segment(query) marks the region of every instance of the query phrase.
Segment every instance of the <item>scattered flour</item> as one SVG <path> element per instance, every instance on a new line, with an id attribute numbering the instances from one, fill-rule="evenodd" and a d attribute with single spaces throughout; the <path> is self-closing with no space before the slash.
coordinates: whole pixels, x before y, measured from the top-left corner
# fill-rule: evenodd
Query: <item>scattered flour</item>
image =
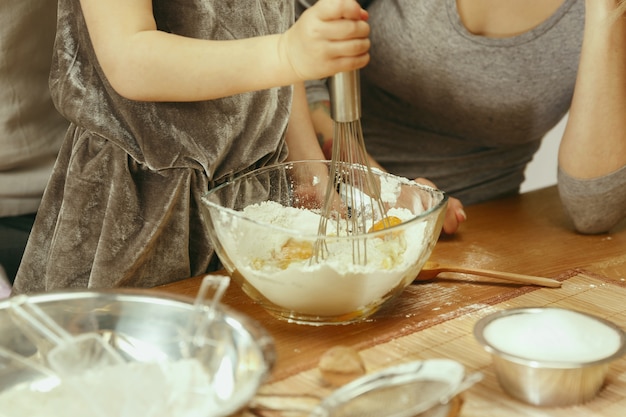
<path id="1" fill-rule="evenodd" d="M 620 336 L 615 330 L 601 322 L 590 317 L 573 311 L 555 308 L 546 310 L 540 313 L 523 313 L 502 317 L 488 324 L 484 330 L 484 337 L 492 346 L 501 351 L 518 357 L 541 361 L 564 362 L 590 362 L 608 357 L 617 351 L 620 345 Z"/>
<path id="2" fill-rule="evenodd" d="M 258 292 L 275 305 L 309 315 L 334 316 L 356 312 L 380 300 L 392 291 L 417 276 L 419 263 L 428 247 L 428 237 L 432 232 L 426 228 L 431 226 L 426 222 L 415 222 L 406 224 L 402 231 L 388 231 L 384 237 L 369 237 L 365 239 L 367 258 L 367 265 L 358 265 L 353 262 L 353 241 L 345 237 L 327 239 L 328 257 L 316 263 L 311 257 L 320 219 L 319 215 L 309 210 L 283 206 L 273 200 L 248 206 L 243 210 L 248 220 L 225 215 L 222 221 L 233 222 L 220 230 L 230 230 L 220 236 L 220 241 L 236 268 Z M 391 209 L 387 214 L 406 221 L 416 216 L 407 209 Z M 267 231 L 267 227 L 257 227 L 258 223 L 271 224 L 275 230 L 261 239 L 250 239 L 258 231 Z M 327 236 L 333 236 L 335 222 L 329 222 Z M 394 190 L 386 191 L 387 199 Z"/>

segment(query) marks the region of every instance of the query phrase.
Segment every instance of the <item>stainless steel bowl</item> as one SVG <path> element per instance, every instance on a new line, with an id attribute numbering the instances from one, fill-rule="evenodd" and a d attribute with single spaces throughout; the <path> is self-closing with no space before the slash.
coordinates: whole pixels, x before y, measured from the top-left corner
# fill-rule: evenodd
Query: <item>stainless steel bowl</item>
<path id="1" fill-rule="evenodd" d="M 491 353 L 495 372 L 502 389 L 516 399 L 536 406 L 566 406 L 584 403 L 595 397 L 603 385 L 611 362 L 626 354 L 626 333 L 613 323 L 595 316 L 572 310 L 553 307 L 510 308 L 484 317 L 477 322 L 474 328 L 474 336 L 487 352 Z M 527 337 L 522 337 L 523 330 L 513 322 L 498 321 L 504 319 L 518 318 L 526 315 L 534 320 L 533 337 L 542 337 L 557 340 L 554 344 L 554 355 L 548 359 L 540 352 L 520 354 L 520 350 L 504 347 L 495 341 L 494 333 L 498 328 L 489 328 L 497 322 L 503 339 L 511 330 L 520 334 L 508 337 L 507 344 L 512 345 L 516 339 L 522 344 L 530 342 Z M 608 339 L 592 338 L 582 338 L 579 347 L 571 347 L 569 329 L 579 328 L 570 319 L 566 326 L 552 326 L 555 322 L 550 319 L 548 314 L 566 314 L 568 318 L 581 318 L 586 325 L 595 326 Z M 572 358 L 571 349 L 584 348 L 588 351 L 593 351 L 598 344 L 602 345 L 605 340 L 604 346 L 613 346 L 604 356 L 598 352 L 598 357 L 593 358 L 586 354 L 587 359 L 576 360 Z"/>
<path id="2" fill-rule="evenodd" d="M 141 290 L 128 289 L 105 291 L 69 291 L 34 295 L 28 298 L 43 310 L 70 333 L 76 335 L 88 332 L 97 332 L 129 362 L 148 362 L 171 363 L 189 356 L 189 334 L 193 332 L 190 326 L 196 317 L 192 299 Z M 231 398 L 225 398 L 222 407 L 212 415 L 219 416 L 230 415 L 245 405 L 255 393 L 272 369 L 275 360 L 274 341 L 263 328 L 248 317 L 220 305 L 215 319 L 225 331 L 230 347 L 222 358 L 214 352 L 225 352 L 220 350 L 198 349 L 199 354 L 191 353 L 205 367 L 207 362 L 221 362 L 219 366 L 228 368 L 229 381 L 224 381 L 229 385 Z M 41 364 L 45 364 L 44 348 L 18 326 L 11 317 L 8 299 L 0 302 L 0 346 Z M 48 378 L 44 374 L 35 372 L 18 364 L 7 362 L 0 369 L 0 394 L 20 384 L 37 385 L 36 378 Z M 199 340 L 206 340 L 207 346 L 213 339 L 209 334 L 203 333 Z"/>

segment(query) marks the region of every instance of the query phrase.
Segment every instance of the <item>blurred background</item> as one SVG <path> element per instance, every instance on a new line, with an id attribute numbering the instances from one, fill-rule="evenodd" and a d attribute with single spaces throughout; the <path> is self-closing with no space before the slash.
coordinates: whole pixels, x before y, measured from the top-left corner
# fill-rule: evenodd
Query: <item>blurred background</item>
<path id="1" fill-rule="evenodd" d="M 526 192 L 556 184 L 558 148 L 564 129 L 567 118 L 567 114 L 547 135 L 544 139 L 540 148 L 528 166 L 525 172 L 526 178 L 521 187 L 521 192 Z"/>

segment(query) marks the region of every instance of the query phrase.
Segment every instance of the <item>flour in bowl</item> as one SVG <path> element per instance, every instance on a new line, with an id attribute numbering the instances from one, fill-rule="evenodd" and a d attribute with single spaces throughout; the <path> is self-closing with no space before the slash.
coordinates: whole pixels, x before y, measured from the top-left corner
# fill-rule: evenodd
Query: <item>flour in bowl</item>
<path id="1" fill-rule="evenodd" d="M 220 408 L 217 388 L 200 362 L 196 358 L 176 361 L 160 363 L 140 363 L 136 362 L 102 368 L 64 379 L 57 385 L 46 391 L 35 390 L 25 384 L 16 386 L 0 393 L 0 416 L 39 417 L 57 416 L 70 417 L 99 416 L 134 417 L 204 417 L 216 415 L 215 410 Z M 238 401 L 232 397 L 230 401 Z"/>
<path id="2" fill-rule="evenodd" d="M 503 317 L 493 321 L 486 326 L 484 332 L 485 339 L 497 349 L 508 354 L 531 360 L 565 363 L 585 363 L 603 359 L 615 353 L 620 347 L 620 334 L 605 324 L 593 318 L 575 311 L 555 308 L 538 313 L 517 314 Z"/>
<path id="3" fill-rule="evenodd" d="M 394 289 L 405 285 L 417 275 L 421 258 L 426 251 L 431 231 L 426 231 L 426 222 L 408 222 L 416 216 L 408 209 L 391 209 L 387 214 L 408 223 L 400 228 L 392 229 L 379 237 L 369 237 L 365 240 L 367 257 L 367 265 L 361 265 L 353 263 L 353 240 L 347 238 L 327 239 L 328 257 L 317 262 L 311 259 L 320 219 L 318 214 L 309 210 L 283 206 L 276 202 L 268 201 L 248 206 L 244 210 L 245 216 L 254 223 L 270 224 L 276 227 L 271 234 L 260 239 L 242 239 L 241 236 L 249 235 L 250 222 L 242 219 L 231 224 L 232 237 L 222 236 L 221 242 L 237 270 L 257 291 L 275 305 L 309 315 L 334 316 L 351 313 L 363 309 L 391 294 Z M 333 227 L 328 226 L 328 236 L 333 234 Z"/>

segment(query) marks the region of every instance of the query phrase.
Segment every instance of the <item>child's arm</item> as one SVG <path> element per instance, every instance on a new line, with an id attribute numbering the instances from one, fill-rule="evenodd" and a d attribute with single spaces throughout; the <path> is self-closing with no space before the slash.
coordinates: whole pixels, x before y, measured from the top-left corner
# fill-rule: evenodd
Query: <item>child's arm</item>
<path id="1" fill-rule="evenodd" d="M 322 78 L 340 72 L 364 67 L 369 59 L 369 26 L 366 21 L 367 13 L 353 0 L 321 0 L 304 15 L 284 34 L 229 41 L 199 40 L 158 31 L 153 15 L 151 0 L 80 0 L 88 29 L 99 62 L 108 80 L 119 94 L 129 99 L 151 101 L 195 101 L 223 97 L 239 93 L 287 85 L 306 79 Z"/>
<path id="2" fill-rule="evenodd" d="M 297 83 L 294 87 L 294 94 L 293 98 L 292 109 L 286 134 L 286 140 L 289 150 L 288 160 L 292 161 L 312 159 L 315 160 L 322 160 L 327 159 L 324 155 L 317 140 L 311 118 L 309 112 L 305 88 L 303 83 Z"/>

